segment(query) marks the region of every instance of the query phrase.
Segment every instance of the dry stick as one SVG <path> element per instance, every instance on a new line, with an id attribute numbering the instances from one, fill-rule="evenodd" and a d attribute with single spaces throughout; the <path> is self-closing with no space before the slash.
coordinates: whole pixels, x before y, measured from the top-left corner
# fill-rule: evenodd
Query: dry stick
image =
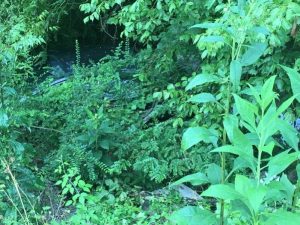
<path id="1" fill-rule="evenodd" d="M 36 129 L 39 129 L 51 131 L 63 134 L 63 132 L 52 128 L 41 127 L 37 126 L 29 126 Z"/>
<path id="2" fill-rule="evenodd" d="M 26 220 L 27 220 L 28 224 L 30 224 L 30 223 L 25 207 L 21 194 L 19 190 L 19 186 L 14 176 L 11 171 L 9 166 L 8 163 L 7 163 L 3 160 L 2 159 L 2 163 L 5 165 L 6 169 L 10 176 L 13 182 L 14 186 L 16 190 L 22 206 Z"/>
<path id="3" fill-rule="evenodd" d="M 27 200 L 32 209 L 34 213 L 35 221 L 36 219 L 36 224 L 38 224 L 37 214 L 36 214 L 34 205 L 32 204 L 29 198 L 26 193 L 25 193 L 21 187 L 20 188 L 19 186 L 20 190 Z"/>
<path id="4" fill-rule="evenodd" d="M 24 222 L 25 220 L 25 219 L 23 215 L 20 211 L 17 206 L 14 202 L 12 198 L 10 196 L 6 191 L 3 191 L 8 199 L 15 208 L 16 210 L 20 215 Z"/>

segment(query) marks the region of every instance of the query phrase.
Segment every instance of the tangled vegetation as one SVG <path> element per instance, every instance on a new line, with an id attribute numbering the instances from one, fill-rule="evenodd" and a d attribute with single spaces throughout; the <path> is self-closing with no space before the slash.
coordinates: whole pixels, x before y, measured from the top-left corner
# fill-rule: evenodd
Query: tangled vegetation
<path id="1" fill-rule="evenodd" d="M 149 225 L 153 224 L 176 225 L 247 225 L 300 225 L 300 154 L 299 150 L 300 114 L 300 5 L 298 0 L 133 0 L 1 0 L 0 5 L 0 115 L 0 224 L 9 225 L 30 224 L 68 225 L 92 224 L 99 225 Z"/>

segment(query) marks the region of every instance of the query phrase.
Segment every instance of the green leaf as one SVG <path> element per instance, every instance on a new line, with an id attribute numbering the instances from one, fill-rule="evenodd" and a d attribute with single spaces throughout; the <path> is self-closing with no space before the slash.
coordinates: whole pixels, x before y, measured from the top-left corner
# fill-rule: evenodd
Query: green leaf
<path id="1" fill-rule="evenodd" d="M 206 83 L 215 82 L 219 80 L 217 76 L 213 75 L 205 74 L 199 74 L 196 76 L 190 81 L 185 90 L 190 90 L 195 87 Z"/>
<path id="2" fill-rule="evenodd" d="M 9 140 L 10 145 L 13 149 L 17 155 L 21 155 L 24 151 L 25 149 L 23 145 L 19 142 L 11 140 L 10 142 Z"/>
<path id="3" fill-rule="evenodd" d="M 3 111 L 0 111 L 0 127 L 7 128 L 9 126 L 8 122 L 8 118 L 7 114 Z"/>
<path id="4" fill-rule="evenodd" d="M 224 38 L 221 36 L 204 36 L 202 37 L 201 37 L 200 41 L 203 42 L 215 43 L 216 42 L 224 42 Z"/>
<path id="5" fill-rule="evenodd" d="M 261 90 L 261 106 L 264 111 L 275 98 L 276 96 L 274 92 L 273 91 L 274 84 L 276 77 L 277 76 L 272 76 L 265 82 Z"/>
<path id="6" fill-rule="evenodd" d="M 202 23 L 194 25 L 191 27 L 190 26 L 191 30 L 193 28 L 200 28 L 204 29 L 215 28 L 220 28 L 224 26 L 224 24 L 218 23 L 204 22 L 206 23 Z"/>
<path id="7" fill-rule="evenodd" d="M 284 102 L 280 105 L 277 111 L 277 114 L 278 116 L 282 114 L 292 103 L 296 97 L 297 96 L 293 96 L 291 97 Z"/>
<path id="8" fill-rule="evenodd" d="M 65 205 L 66 207 L 71 205 L 73 202 L 72 200 L 68 200 Z"/>
<path id="9" fill-rule="evenodd" d="M 286 121 L 284 120 L 278 120 L 277 126 L 279 127 L 280 132 L 282 135 L 285 142 L 291 147 L 295 150 L 297 151 L 300 149 L 298 148 L 299 142 L 298 133 L 296 129 Z"/>
<path id="10" fill-rule="evenodd" d="M 251 31 L 256 32 L 254 33 L 268 35 L 270 34 L 269 30 L 265 27 L 260 26 L 256 26 L 252 28 Z"/>
<path id="11" fill-rule="evenodd" d="M 243 148 L 238 147 L 230 145 L 227 145 L 216 148 L 210 152 L 218 152 L 229 153 L 240 156 L 242 159 L 246 161 L 249 167 L 252 171 L 255 171 L 256 163 L 256 161 L 251 151 L 248 151 Z"/>
<path id="12" fill-rule="evenodd" d="M 226 131 L 228 137 L 231 142 L 233 142 L 233 132 L 234 128 L 239 127 L 239 122 L 237 117 L 233 115 L 229 114 L 231 115 L 229 115 L 224 118 L 223 125 Z"/>
<path id="13" fill-rule="evenodd" d="M 202 141 L 206 143 L 212 143 L 216 145 L 218 138 L 215 133 L 206 128 L 200 127 L 193 127 L 189 128 L 184 132 L 181 144 L 183 150 L 186 150 Z"/>
<path id="14" fill-rule="evenodd" d="M 248 101 L 239 97 L 239 96 L 234 94 L 234 97 L 237 110 L 243 120 L 245 121 L 254 128 L 255 126 L 255 113 L 257 116 L 258 112 L 258 108 L 255 105 Z"/>
<path id="15" fill-rule="evenodd" d="M 242 196 L 233 188 L 227 185 L 223 184 L 215 184 L 217 185 L 212 185 L 205 191 L 200 195 L 202 196 L 218 198 L 226 200 L 229 200 L 242 199 Z"/>
<path id="16" fill-rule="evenodd" d="M 244 54 L 241 58 L 241 62 L 242 66 L 248 66 L 254 64 L 263 54 L 267 47 L 267 45 L 263 43 L 257 43 L 252 45 L 251 45 L 247 51 Z"/>
<path id="17" fill-rule="evenodd" d="M 207 177 L 204 173 L 199 172 L 197 173 L 191 174 L 184 177 L 175 182 L 170 185 L 171 187 L 174 186 L 184 183 L 190 183 L 195 186 L 204 184 L 209 183 L 209 181 Z"/>
<path id="18" fill-rule="evenodd" d="M 266 145 L 262 146 L 261 149 L 258 150 L 268 153 L 270 155 L 272 155 L 272 152 L 275 146 L 275 142 L 273 141 L 272 141 Z"/>
<path id="19" fill-rule="evenodd" d="M 267 180 L 270 180 L 275 176 L 282 172 L 291 164 L 298 159 L 299 153 L 296 152 L 292 153 L 289 154 L 289 151 L 285 151 L 281 153 L 276 155 L 276 156 L 271 157 L 270 161 L 268 163 L 268 173 Z"/>
<path id="20" fill-rule="evenodd" d="M 265 145 L 267 139 L 271 138 L 279 129 L 278 124 L 277 126 L 279 119 L 276 110 L 276 106 L 273 101 L 273 103 L 270 106 L 265 114 L 261 119 L 258 125 L 257 130 L 257 131 L 260 136 L 260 140 L 262 145 Z"/>
<path id="21" fill-rule="evenodd" d="M 187 206 L 175 212 L 169 217 L 169 220 L 173 223 L 177 225 L 200 225 L 198 224 L 205 225 L 215 225 L 219 224 L 219 222 L 215 214 L 207 210 L 201 209 L 199 207 L 193 206 Z"/>
<path id="22" fill-rule="evenodd" d="M 260 185 L 258 187 L 254 181 L 255 180 L 251 180 L 245 176 L 241 175 L 237 175 L 235 181 L 235 189 L 245 198 L 241 200 L 248 206 L 248 207 L 250 211 L 254 211 L 256 214 L 259 210 L 261 205 L 262 204 L 267 192 L 267 190 L 264 186 Z"/>
<path id="23" fill-rule="evenodd" d="M 292 205 L 294 196 L 295 189 L 296 189 L 295 185 L 292 184 L 288 178 L 286 174 L 283 174 L 280 179 L 280 182 L 284 188 L 282 191 L 284 192 L 286 196 L 285 197 L 289 204 Z"/>
<path id="24" fill-rule="evenodd" d="M 222 170 L 220 166 L 214 163 L 210 163 L 212 164 L 209 164 L 206 170 L 207 178 L 208 176 L 209 183 L 213 184 L 217 184 L 221 183 L 222 177 Z"/>
<path id="25" fill-rule="evenodd" d="M 284 66 L 281 66 L 287 73 L 289 77 L 291 84 L 292 90 L 294 95 L 297 95 L 297 99 L 299 103 L 300 101 L 300 74 L 296 71 L 298 70 L 294 69 Z"/>
<path id="26" fill-rule="evenodd" d="M 199 94 L 198 94 L 194 96 L 193 96 L 188 100 L 189 102 L 198 103 L 205 103 L 212 102 L 216 101 L 215 97 L 212 94 L 208 93 L 201 93 Z"/>
<path id="27" fill-rule="evenodd" d="M 232 62 L 231 60 L 230 69 L 230 80 L 232 84 L 234 89 L 236 89 L 240 84 L 240 82 L 242 74 L 242 66 L 239 60 L 233 60 Z"/>
<path id="28" fill-rule="evenodd" d="M 273 212 L 267 215 L 267 220 L 262 224 L 267 225 L 299 225 L 300 223 L 300 214 L 298 213 L 294 213 L 286 211 L 280 209 L 280 210 Z"/>

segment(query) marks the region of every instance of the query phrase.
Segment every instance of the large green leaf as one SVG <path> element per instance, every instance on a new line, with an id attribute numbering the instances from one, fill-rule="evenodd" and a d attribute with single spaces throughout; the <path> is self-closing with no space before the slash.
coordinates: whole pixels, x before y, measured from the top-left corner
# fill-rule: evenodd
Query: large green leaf
<path id="1" fill-rule="evenodd" d="M 0 111 L 0 127 L 4 127 L 4 128 L 8 127 L 9 123 L 8 125 L 8 118 L 7 114 L 3 111 Z"/>
<path id="2" fill-rule="evenodd" d="M 22 144 L 19 142 L 12 140 L 10 141 L 9 142 L 10 146 L 11 146 L 16 154 L 19 155 L 23 154 L 23 153 L 25 149 L 23 145 L 24 144 Z"/>
<path id="3" fill-rule="evenodd" d="M 255 170 L 256 162 L 256 161 L 254 157 L 251 152 L 240 147 L 230 145 L 227 145 L 216 148 L 210 152 L 218 152 L 229 153 L 240 156 L 243 160 L 247 161 L 247 163 L 252 170 L 253 171 Z"/>
<path id="4" fill-rule="evenodd" d="M 209 181 L 207 177 L 204 173 L 199 172 L 197 173 L 191 174 L 184 177 L 175 182 L 170 185 L 171 187 L 174 186 L 184 183 L 190 183 L 195 186 L 204 184 L 209 183 Z"/>
<path id="5" fill-rule="evenodd" d="M 186 90 L 190 90 L 195 87 L 206 83 L 215 82 L 219 80 L 217 76 L 213 75 L 205 74 L 199 74 L 193 78 L 189 83 L 186 88 Z"/>
<path id="6" fill-rule="evenodd" d="M 209 180 L 209 183 L 213 184 L 217 184 L 221 183 L 222 177 L 222 170 L 220 166 L 214 163 L 212 163 L 208 165 L 206 170 L 207 176 Z"/>
<path id="7" fill-rule="evenodd" d="M 204 36 L 202 37 L 201 37 L 200 41 L 203 42 L 215 43 L 216 42 L 224 42 L 224 38 L 221 36 Z"/>
<path id="8" fill-rule="evenodd" d="M 300 214 L 298 213 L 294 213 L 282 210 L 279 210 L 266 215 L 267 219 L 263 224 L 266 225 L 299 225 L 300 223 Z"/>
<path id="9" fill-rule="evenodd" d="M 261 90 L 261 106 L 264 111 L 275 98 L 276 95 L 275 94 L 273 91 L 274 84 L 276 77 L 277 76 L 273 76 L 268 79 L 267 80 L 264 84 Z"/>
<path id="10" fill-rule="evenodd" d="M 233 136 L 234 138 L 233 132 L 235 127 L 239 127 L 239 122 L 237 116 L 233 115 L 229 114 L 231 115 L 229 115 L 224 118 L 223 125 L 226 131 L 228 137 L 231 143 L 232 141 L 233 143 Z"/>
<path id="11" fill-rule="evenodd" d="M 267 192 L 267 190 L 264 186 L 260 185 L 258 187 L 254 181 L 255 180 L 251 180 L 247 177 L 242 175 L 237 175 L 235 181 L 235 190 L 239 192 L 244 198 L 242 200 L 248 207 L 250 211 L 258 212 L 261 205 L 262 204 Z"/>
<path id="12" fill-rule="evenodd" d="M 299 154 L 298 152 L 290 153 L 287 151 L 285 151 L 281 153 L 276 155 L 271 158 L 268 164 L 268 173 L 267 180 L 270 180 L 275 176 L 282 172 L 292 163 L 298 159 Z"/>
<path id="13" fill-rule="evenodd" d="M 241 62 L 242 66 L 248 66 L 254 64 L 263 54 L 267 47 L 267 45 L 263 43 L 257 43 L 252 45 L 251 45 L 247 51 L 244 54 L 241 58 Z"/>
<path id="14" fill-rule="evenodd" d="M 278 124 L 280 132 L 282 135 L 284 140 L 289 146 L 298 151 L 300 149 L 298 148 L 299 142 L 298 133 L 296 129 L 286 121 L 284 120 L 278 120 L 277 126 Z"/>
<path id="15" fill-rule="evenodd" d="M 296 97 L 297 96 L 293 96 L 291 97 L 282 103 L 279 107 L 277 111 L 277 114 L 278 116 L 282 114 L 292 103 Z"/>
<path id="16" fill-rule="evenodd" d="M 294 196 L 295 189 L 296 189 L 295 185 L 292 184 L 288 178 L 287 175 L 283 174 L 280 179 L 280 182 L 284 188 L 283 188 L 282 192 L 286 193 L 285 194 L 285 197 L 289 204 L 292 205 Z"/>
<path id="17" fill-rule="evenodd" d="M 191 97 L 188 101 L 190 102 L 197 103 L 205 103 L 212 102 L 216 101 L 215 97 L 212 94 L 208 93 L 202 93 L 195 95 Z"/>
<path id="18" fill-rule="evenodd" d="M 245 121 L 254 128 L 255 126 L 255 115 L 258 114 L 258 109 L 255 105 L 248 101 L 239 97 L 239 96 L 234 94 L 235 104 L 238 112 L 243 120 Z"/>
<path id="19" fill-rule="evenodd" d="M 183 135 L 181 145 L 183 150 L 186 150 L 202 141 L 206 143 L 213 143 L 215 146 L 218 140 L 218 137 L 216 136 L 216 132 L 213 131 L 206 128 L 200 127 L 191 127 L 186 130 Z"/>
<path id="20" fill-rule="evenodd" d="M 297 70 L 284 66 L 281 66 L 287 73 L 289 77 L 290 80 L 293 93 L 293 94 L 297 96 L 297 99 L 300 103 L 300 75 L 297 71 Z"/>
<path id="21" fill-rule="evenodd" d="M 217 225 L 219 222 L 215 214 L 207 210 L 201 209 L 199 207 L 193 206 L 187 206 L 175 212 L 169 217 L 169 219 L 173 224 L 180 225 L 200 225 L 198 224 L 205 225 Z"/>
<path id="22" fill-rule="evenodd" d="M 233 60 L 230 65 L 230 80 L 232 84 L 234 89 L 236 89 L 240 84 L 240 82 L 242 74 L 242 66 L 239 60 Z"/>
<path id="23" fill-rule="evenodd" d="M 243 198 L 242 195 L 233 188 L 230 186 L 223 184 L 215 184 L 217 185 L 212 185 L 205 191 L 200 195 L 202 196 L 218 198 L 226 200 L 230 200 L 241 199 Z"/>

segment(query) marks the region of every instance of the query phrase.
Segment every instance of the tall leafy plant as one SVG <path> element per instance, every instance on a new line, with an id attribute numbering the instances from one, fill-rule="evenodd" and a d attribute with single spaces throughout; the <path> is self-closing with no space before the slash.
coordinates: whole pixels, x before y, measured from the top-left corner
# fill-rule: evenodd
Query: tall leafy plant
<path id="1" fill-rule="evenodd" d="M 201 57 L 214 56 L 219 58 L 224 71 L 222 77 L 206 73 L 199 74 L 188 84 L 186 91 L 196 88 L 203 91 L 203 86 L 210 83 L 216 83 L 221 88 L 219 93 L 202 92 L 191 97 L 189 101 L 193 103 L 208 104 L 213 104 L 220 109 L 223 116 L 223 128 L 221 128 L 221 135 L 212 127 L 191 127 L 183 134 L 182 147 L 184 151 L 201 142 L 213 144 L 217 148 L 211 152 L 218 152 L 220 156 L 219 183 L 214 182 L 208 173 L 199 173 L 187 176 L 174 183 L 190 182 L 196 185 L 207 183 L 213 183 L 202 195 L 216 198 L 220 200 L 220 214 L 219 219 L 208 211 L 189 207 L 181 210 L 173 215 L 171 219 L 179 224 L 187 224 L 183 216 L 194 215 L 194 224 L 199 223 L 199 219 L 206 222 L 202 224 L 213 224 L 217 223 L 224 224 L 229 221 L 225 217 L 225 202 L 229 203 L 229 208 L 233 213 L 237 206 L 244 208 L 239 212 L 247 223 L 258 224 L 262 220 L 269 221 L 261 217 L 261 208 L 265 202 L 276 201 L 269 196 L 271 191 L 281 191 L 265 185 L 272 181 L 280 173 L 299 157 L 298 150 L 298 138 L 294 129 L 287 123 L 278 117 L 286 110 L 297 96 L 296 95 L 284 102 L 278 109 L 275 103 L 277 96 L 273 90 L 275 80 L 274 76 L 268 79 L 263 86 L 259 85 L 247 87 L 242 92 L 240 87 L 244 87 L 243 76 L 248 67 L 254 65 L 266 51 L 268 36 L 272 37 L 267 28 L 255 22 L 262 11 L 256 9 L 263 8 L 270 10 L 271 6 L 262 1 L 239 1 L 237 5 L 232 4 L 222 5 L 224 15 L 221 19 L 213 23 L 209 22 L 193 25 L 192 29 L 206 29 L 206 32 L 198 35 L 195 40 L 199 48 L 204 50 Z M 279 132 L 294 151 L 286 150 L 277 155 L 272 154 L 275 146 L 280 146 L 273 136 Z M 249 176 L 235 175 L 234 187 L 227 184 L 234 172 L 246 168 L 252 172 Z M 229 159 L 228 152 L 238 156 L 234 161 L 233 166 L 225 164 Z M 268 173 L 262 182 L 262 171 L 268 167 Z M 225 47 L 220 56 L 215 54 L 220 47 Z M 278 211 L 279 217 L 288 212 Z M 241 98 L 241 94 L 247 94 L 249 98 Z M 285 162 L 278 166 L 281 158 Z M 295 84 L 293 80 L 291 85 L 295 90 Z M 289 182 L 283 175 L 281 179 Z M 229 167 L 231 172 L 226 172 Z M 231 98 L 234 97 L 234 105 Z M 234 18 L 240 20 L 235 22 Z M 218 147 L 219 143 L 223 147 Z"/>

